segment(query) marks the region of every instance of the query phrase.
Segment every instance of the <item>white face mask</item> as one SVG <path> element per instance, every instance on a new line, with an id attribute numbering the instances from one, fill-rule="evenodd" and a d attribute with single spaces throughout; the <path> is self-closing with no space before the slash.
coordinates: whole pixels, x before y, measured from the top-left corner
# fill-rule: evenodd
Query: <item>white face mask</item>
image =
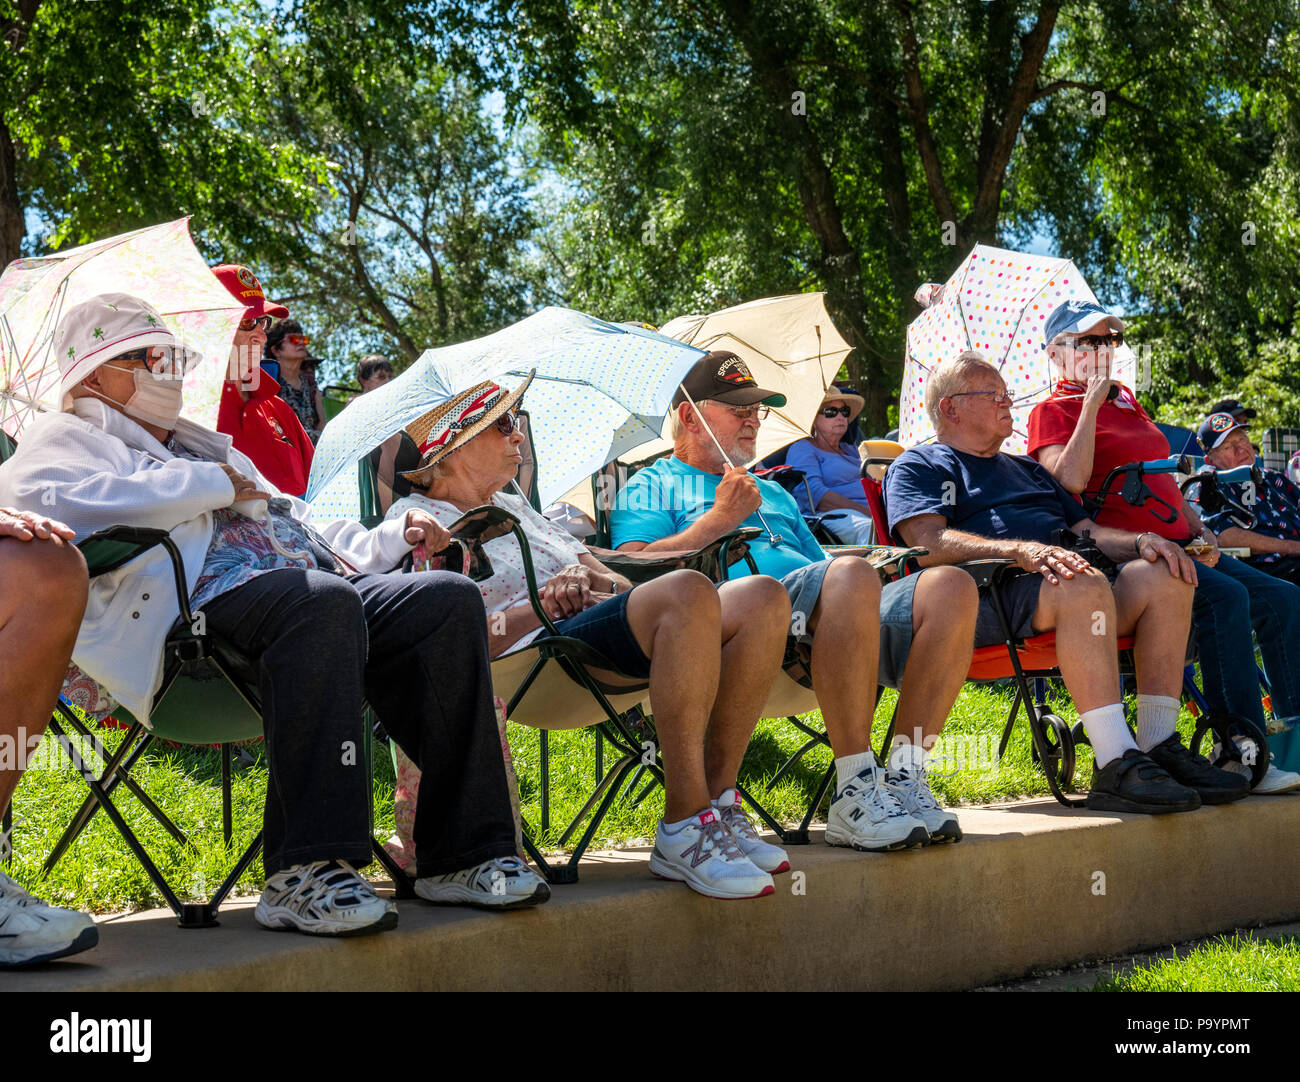
<path id="1" fill-rule="evenodd" d="M 127 370 L 111 364 L 105 364 L 121 371 L 132 371 L 135 389 L 131 396 L 123 403 L 118 403 L 127 415 L 150 424 L 170 430 L 174 428 L 183 404 L 183 381 L 180 375 L 165 375 L 144 369 Z M 101 394 L 93 392 L 107 401 L 113 401 Z"/>

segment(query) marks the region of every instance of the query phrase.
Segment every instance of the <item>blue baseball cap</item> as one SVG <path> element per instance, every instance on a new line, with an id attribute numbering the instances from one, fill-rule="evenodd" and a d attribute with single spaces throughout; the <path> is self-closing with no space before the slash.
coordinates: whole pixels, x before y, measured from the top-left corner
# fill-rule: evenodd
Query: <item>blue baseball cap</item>
<path id="1" fill-rule="evenodd" d="M 1247 429 L 1248 425 L 1228 412 L 1214 412 L 1205 418 L 1197 429 L 1197 439 L 1204 451 L 1208 452 L 1218 447 L 1232 431 L 1238 428 Z"/>
<path id="2" fill-rule="evenodd" d="M 1059 335 L 1075 333 L 1093 325 L 1100 319 L 1104 319 L 1112 331 L 1122 332 L 1126 327 L 1121 319 L 1108 313 L 1099 305 L 1094 302 L 1071 300 L 1063 303 L 1051 312 L 1044 323 L 1044 345 L 1050 345 Z"/>

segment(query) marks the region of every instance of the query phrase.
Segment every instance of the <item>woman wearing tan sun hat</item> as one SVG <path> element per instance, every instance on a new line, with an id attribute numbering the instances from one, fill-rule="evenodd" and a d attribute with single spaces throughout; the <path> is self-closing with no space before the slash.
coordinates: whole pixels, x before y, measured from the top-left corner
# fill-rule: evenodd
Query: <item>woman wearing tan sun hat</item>
<path id="1" fill-rule="evenodd" d="M 860 481 L 860 456 L 853 442 L 847 438 L 848 430 L 864 406 L 864 398 L 832 385 L 826 392 L 815 416 L 811 436 L 792 445 L 787 455 L 786 464 L 805 473 L 811 493 L 811 506 L 808 493 L 800 487 L 793 493 L 804 515 L 822 514 L 824 523 L 843 544 L 871 544 L 871 518 Z"/>
<path id="2" fill-rule="evenodd" d="M 648 680 L 665 767 L 665 815 L 658 827 L 651 871 L 714 897 L 747 899 L 774 891 L 770 872 L 788 869 L 786 853 L 760 839 L 736 801 L 735 790 L 716 783 L 719 764 L 743 753 L 782 658 L 789 617 L 787 594 L 777 581 L 757 575 L 718 588 L 700 573 L 680 569 L 635 587 L 600 562 L 580 543 L 537 513 L 522 497 L 505 493 L 522 460 L 516 410 L 531 377 L 512 391 L 491 383 L 480 383 L 420 417 L 406 429 L 421 449 L 420 467 L 406 474 L 421 491 L 393 504 L 390 517 L 418 508 L 447 526 L 475 507 L 490 504 L 505 508 L 519 520 L 529 543 L 543 606 L 561 634 L 591 643 L 620 671 L 595 675 L 612 684 Z M 477 584 L 488 612 L 504 614 L 504 622 L 489 619 L 491 655 L 495 657 L 547 634 L 530 605 L 518 541 L 511 533 L 483 545 L 495 573 Z"/>

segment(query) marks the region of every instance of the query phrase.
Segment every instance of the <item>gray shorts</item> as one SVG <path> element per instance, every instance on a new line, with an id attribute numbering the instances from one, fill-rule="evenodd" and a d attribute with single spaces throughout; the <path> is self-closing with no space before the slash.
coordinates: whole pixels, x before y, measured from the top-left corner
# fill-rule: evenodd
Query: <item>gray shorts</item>
<path id="1" fill-rule="evenodd" d="M 878 683 L 891 688 L 899 688 L 912 641 L 913 633 L 913 597 L 919 574 L 911 574 L 888 584 L 883 588 L 880 606 L 880 648 L 878 668 Z M 827 560 L 804 566 L 788 574 L 781 580 L 790 597 L 792 613 L 791 645 L 810 646 L 813 640 L 807 624 L 819 598 L 825 575 L 831 561 Z"/>

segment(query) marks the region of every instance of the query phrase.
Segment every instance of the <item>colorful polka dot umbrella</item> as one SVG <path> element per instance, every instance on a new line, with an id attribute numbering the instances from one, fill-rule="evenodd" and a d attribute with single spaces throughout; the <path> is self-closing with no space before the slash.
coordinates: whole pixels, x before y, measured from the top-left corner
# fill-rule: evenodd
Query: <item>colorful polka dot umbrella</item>
<path id="1" fill-rule="evenodd" d="M 183 416 L 213 429 L 233 338 L 245 308 L 217 280 L 191 241 L 188 217 L 40 257 L 13 261 L 0 277 L 0 427 L 16 439 L 36 413 L 61 409 L 58 390 L 61 375 L 51 347 L 61 314 L 90 297 L 111 292 L 132 294 L 149 302 L 172 330 L 204 358 L 186 373 Z"/>
<path id="2" fill-rule="evenodd" d="M 1007 453 L 1025 453 L 1027 422 L 1031 408 L 1049 394 L 1056 378 L 1044 347 L 1043 328 L 1047 316 L 1065 300 L 1097 301 L 1071 259 L 1025 254 L 978 244 L 944 285 L 926 283 L 915 294 L 925 309 L 907 328 L 907 354 L 900 400 L 900 442 L 908 447 L 934 439 L 934 431 L 924 405 L 925 384 L 930 371 L 943 360 L 952 359 L 968 348 L 977 350 L 998 367 L 1013 398 L 1014 433 L 1000 448 Z M 1116 351 L 1112 369 L 1114 377 L 1132 386 L 1136 363 L 1127 344 Z"/>
<path id="3" fill-rule="evenodd" d="M 536 455 L 540 500 L 544 507 L 613 459 L 659 435 L 678 383 L 704 351 L 638 326 L 613 324 L 564 308 L 550 307 L 485 338 L 427 351 L 394 380 L 353 400 L 324 430 L 315 454 L 306 497 L 318 519 L 357 517 L 360 507 L 356 463 L 392 434 L 453 395 L 488 379 L 513 390 L 536 368 L 536 375 L 524 398 Z"/>

